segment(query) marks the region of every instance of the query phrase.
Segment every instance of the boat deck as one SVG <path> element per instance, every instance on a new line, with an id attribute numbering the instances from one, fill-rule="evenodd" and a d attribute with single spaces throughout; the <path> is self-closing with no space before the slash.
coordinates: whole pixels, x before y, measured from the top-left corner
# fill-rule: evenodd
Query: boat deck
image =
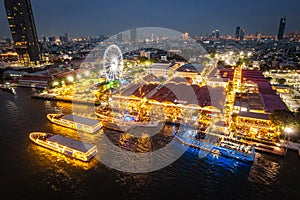
<path id="1" fill-rule="evenodd" d="M 82 152 L 85 153 L 87 152 L 95 146 L 90 144 L 89 144 L 76 140 L 75 140 L 71 138 L 64 137 L 60 135 L 56 135 L 48 139 L 49 141 L 58 143 L 59 144 Z"/>
<path id="2" fill-rule="evenodd" d="M 99 121 L 95 119 L 92 119 L 79 116 L 71 114 L 67 115 L 62 118 L 69 121 L 71 121 L 82 124 L 90 126 L 93 126 L 99 123 Z"/>

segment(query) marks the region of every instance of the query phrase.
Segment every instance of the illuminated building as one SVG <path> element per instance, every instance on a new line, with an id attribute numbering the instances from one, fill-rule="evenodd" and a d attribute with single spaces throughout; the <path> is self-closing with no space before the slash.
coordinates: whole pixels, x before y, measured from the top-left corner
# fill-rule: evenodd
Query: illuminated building
<path id="1" fill-rule="evenodd" d="M 279 40 L 283 39 L 284 32 L 286 23 L 286 18 L 284 17 L 280 19 L 280 23 L 278 32 L 277 39 Z"/>
<path id="2" fill-rule="evenodd" d="M 187 32 L 183 34 L 183 39 L 185 39 L 185 40 L 189 38 L 189 34 Z"/>
<path id="3" fill-rule="evenodd" d="M 41 57 L 36 30 L 35 24 L 32 11 L 31 6 L 30 0 L 20 0 L 16 1 L 8 0 L 4 0 L 8 20 L 13 40 L 14 40 L 14 46 L 18 55 L 18 60 L 21 65 L 30 66 L 38 66 L 41 62 Z"/>

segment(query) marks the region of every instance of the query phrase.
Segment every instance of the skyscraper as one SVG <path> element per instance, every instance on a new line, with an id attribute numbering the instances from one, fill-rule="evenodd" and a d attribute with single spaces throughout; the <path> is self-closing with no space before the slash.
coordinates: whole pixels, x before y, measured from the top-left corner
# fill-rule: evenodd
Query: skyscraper
<path id="1" fill-rule="evenodd" d="M 220 37 L 220 32 L 217 28 L 217 30 L 215 30 L 216 39 L 219 39 Z"/>
<path id="2" fill-rule="evenodd" d="M 12 36 L 14 42 L 14 46 L 18 55 L 19 60 L 20 64 L 25 65 L 38 65 L 41 61 L 41 57 L 36 30 L 30 0 L 20 0 L 16 1 L 10 0 L 4 0 L 7 16 Z"/>
<path id="3" fill-rule="evenodd" d="M 132 42 L 136 42 L 137 38 L 137 29 L 135 28 L 133 29 L 131 29 L 130 32 L 130 41 Z"/>
<path id="4" fill-rule="evenodd" d="M 278 32 L 277 39 L 279 40 L 283 39 L 284 32 L 286 23 L 286 17 L 282 17 L 280 20 L 280 23 Z"/>
<path id="5" fill-rule="evenodd" d="M 240 41 L 243 41 L 244 40 L 245 30 L 244 28 L 240 30 Z"/>
<path id="6" fill-rule="evenodd" d="M 240 37 L 240 26 L 238 26 L 237 25 L 235 34 L 235 38 L 237 41 Z"/>

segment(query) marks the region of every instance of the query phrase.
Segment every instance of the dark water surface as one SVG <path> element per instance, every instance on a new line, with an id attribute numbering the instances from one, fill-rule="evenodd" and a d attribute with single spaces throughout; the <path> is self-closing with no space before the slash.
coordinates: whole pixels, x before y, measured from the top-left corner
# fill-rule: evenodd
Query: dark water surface
<path id="1" fill-rule="evenodd" d="M 1 155 L 0 174 L 0 199 L 59 199 L 63 198 L 74 199 L 119 199 L 164 199 L 169 198 L 196 199 L 300 199 L 300 159 L 296 152 L 289 151 L 286 157 L 281 157 L 257 152 L 255 161 L 252 166 L 241 164 L 229 159 L 208 157 L 200 159 L 197 152 L 190 149 L 172 164 L 162 169 L 153 172 L 138 174 L 121 172 L 104 165 L 94 158 L 89 164 L 73 160 L 36 145 L 31 142 L 28 137 L 29 133 L 35 131 L 52 132 L 79 139 L 78 132 L 54 125 L 47 121 L 46 114 L 56 112 L 72 113 L 72 105 L 66 103 L 37 100 L 30 97 L 34 90 L 25 88 L 16 88 L 17 96 L 0 91 L 0 114 L 1 118 L 0 129 L 0 149 Z M 155 135 L 151 141 L 147 141 L 145 146 L 141 145 L 135 140 L 129 140 L 134 144 L 137 151 L 147 151 L 155 149 L 155 145 L 172 140 L 170 127 L 166 126 L 159 134 Z M 94 135 L 83 134 L 84 140 L 92 142 L 100 138 L 105 134 L 117 145 L 120 138 L 127 135 L 109 130 L 103 130 Z M 158 161 L 166 158 L 160 157 Z"/>

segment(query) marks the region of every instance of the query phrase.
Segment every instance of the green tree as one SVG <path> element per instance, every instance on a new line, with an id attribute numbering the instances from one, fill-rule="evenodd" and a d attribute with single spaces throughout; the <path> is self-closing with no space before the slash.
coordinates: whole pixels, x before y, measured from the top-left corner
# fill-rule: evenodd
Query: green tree
<path id="1" fill-rule="evenodd" d="M 285 84 L 286 80 L 287 79 L 281 78 L 276 80 L 278 81 L 277 82 L 282 85 Z"/>
<path id="2" fill-rule="evenodd" d="M 294 116 L 292 112 L 285 110 L 274 110 L 270 116 L 271 121 L 278 127 L 281 129 L 282 129 L 288 125 L 293 124 L 294 124 Z"/>

